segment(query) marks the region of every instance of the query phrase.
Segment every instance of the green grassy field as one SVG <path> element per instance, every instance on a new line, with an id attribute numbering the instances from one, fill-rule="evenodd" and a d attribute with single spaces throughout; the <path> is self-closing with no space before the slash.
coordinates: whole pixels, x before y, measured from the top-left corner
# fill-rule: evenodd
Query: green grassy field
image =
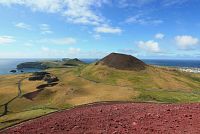
<path id="1" fill-rule="evenodd" d="M 9 104 L 8 107 L 9 112 L 7 115 L 0 117 L 0 129 L 10 126 L 23 121 L 53 112 L 83 104 L 102 101 L 126 101 L 145 102 L 168 103 L 179 103 L 200 102 L 200 74 L 184 73 L 172 68 L 161 68 L 149 66 L 146 70 L 140 71 L 126 71 L 118 70 L 104 66 L 90 64 L 92 65 L 84 65 L 72 68 L 54 68 L 46 70 L 59 78 L 59 83 L 55 86 L 46 88 L 41 92 L 32 101 L 23 97 L 19 97 Z M 0 76 L 0 103 L 1 105 L 13 98 L 18 94 L 17 83 L 22 78 L 31 76 L 28 74 L 21 74 L 19 75 L 10 75 Z M 22 94 L 24 94 L 35 91 L 37 86 L 43 84 L 45 81 L 28 81 L 27 79 L 22 82 Z M 1 106 L 0 113 L 4 112 Z"/>

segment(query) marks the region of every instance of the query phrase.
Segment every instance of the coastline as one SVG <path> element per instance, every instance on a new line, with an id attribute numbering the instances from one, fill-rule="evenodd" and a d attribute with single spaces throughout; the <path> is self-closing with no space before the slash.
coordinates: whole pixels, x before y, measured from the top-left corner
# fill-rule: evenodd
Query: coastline
<path id="1" fill-rule="evenodd" d="M 0 59 L 0 76 L 3 75 L 7 75 L 22 74 L 29 73 L 33 72 L 42 71 L 42 69 L 32 68 L 17 69 L 17 65 L 22 64 L 20 63 L 32 62 L 36 62 L 48 60 L 46 59 Z M 174 68 L 179 70 L 179 71 L 191 73 L 200 73 L 200 61 L 196 64 L 192 64 L 195 62 L 193 61 L 188 61 L 188 63 L 183 63 L 183 62 L 178 60 L 178 61 L 169 60 L 166 62 L 167 60 L 144 60 L 144 62 L 145 62 L 149 65 L 160 67 Z M 98 59 L 80 59 L 83 61 L 87 63 L 91 63 L 96 61 Z M 59 59 L 48 59 L 50 61 L 61 60 Z M 15 73 L 9 72 L 12 70 L 16 70 L 16 72 Z M 180 64 L 177 64 L 178 63 Z"/>
<path id="2" fill-rule="evenodd" d="M 0 59 L 0 76 L 3 75 L 9 75 L 20 74 L 32 72 L 39 71 L 38 69 L 29 68 L 27 69 L 17 69 L 17 65 L 21 63 L 28 62 L 35 62 L 39 60 L 40 59 Z M 14 73 L 10 71 L 15 70 L 16 72 Z"/>

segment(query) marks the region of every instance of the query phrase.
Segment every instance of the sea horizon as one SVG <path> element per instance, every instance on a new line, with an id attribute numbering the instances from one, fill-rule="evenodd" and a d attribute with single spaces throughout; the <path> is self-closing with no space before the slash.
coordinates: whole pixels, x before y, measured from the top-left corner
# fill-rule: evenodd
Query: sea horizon
<path id="1" fill-rule="evenodd" d="M 200 68 L 200 60 L 196 60 L 192 59 L 193 60 L 185 59 L 140 59 L 147 64 L 151 65 L 162 66 L 176 67 L 185 68 Z M 14 74 L 9 71 L 13 70 L 17 70 L 16 68 L 18 64 L 26 62 L 35 62 L 45 60 L 61 60 L 64 58 L 0 58 L 0 75 Z M 91 63 L 94 62 L 100 59 L 94 58 L 78 58 L 81 60 L 87 63 Z M 23 71 L 24 73 L 31 72 L 42 71 L 38 69 L 28 68 L 30 69 L 24 69 Z M 21 73 L 21 70 L 20 70 L 16 73 Z"/>

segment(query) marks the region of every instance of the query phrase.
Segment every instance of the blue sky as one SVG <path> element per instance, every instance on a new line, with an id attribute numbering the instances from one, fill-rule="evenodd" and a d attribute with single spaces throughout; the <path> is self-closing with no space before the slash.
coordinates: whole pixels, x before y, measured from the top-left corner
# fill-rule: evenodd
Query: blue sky
<path id="1" fill-rule="evenodd" d="M 200 56 L 200 0 L 0 0 L 0 58 L 58 58 L 67 57 L 71 58 L 75 57 L 82 58 L 100 58 L 112 52 L 119 52 L 133 55 L 139 58 L 174 59 L 198 59 Z"/>

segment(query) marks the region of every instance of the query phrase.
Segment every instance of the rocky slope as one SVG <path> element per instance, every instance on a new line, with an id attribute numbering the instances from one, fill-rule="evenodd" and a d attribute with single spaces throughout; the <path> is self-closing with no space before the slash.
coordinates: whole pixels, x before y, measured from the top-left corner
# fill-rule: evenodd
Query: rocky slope
<path id="1" fill-rule="evenodd" d="M 0 133 L 9 134 L 21 134 L 25 133 L 32 134 L 38 133 L 43 134 L 52 134 L 56 133 L 63 134 L 65 133 L 70 134 L 81 134 L 85 133 L 104 134 L 131 134 L 135 133 L 140 134 L 146 134 L 144 133 L 153 134 L 158 133 L 163 134 L 167 134 L 172 133 L 177 134 L 181 134 L 185 133 L 190 134 L 199 134 L 200 130 L 199 124 L 200 120 L 200 103 L 192 104 L 158 104 L 136 103 L 107 103 L 109 104 L 101 103 L 103 104 L 88 105 L 65 111 L 51 114 L 40 118 L 29 121 L 3 131 Z"/>
<path id="2" fill-rule="evenodd" d="M 117 53 L 112 53 L 102 59 L 98 62 L 97 61 L 97 65 L 99 64 L 106 65 L 106 66 L 118 69 L 125 70 L 144 70 L 147 65 L 145 63 L 138 59 L 130 55 L 121 54 Z"/>

